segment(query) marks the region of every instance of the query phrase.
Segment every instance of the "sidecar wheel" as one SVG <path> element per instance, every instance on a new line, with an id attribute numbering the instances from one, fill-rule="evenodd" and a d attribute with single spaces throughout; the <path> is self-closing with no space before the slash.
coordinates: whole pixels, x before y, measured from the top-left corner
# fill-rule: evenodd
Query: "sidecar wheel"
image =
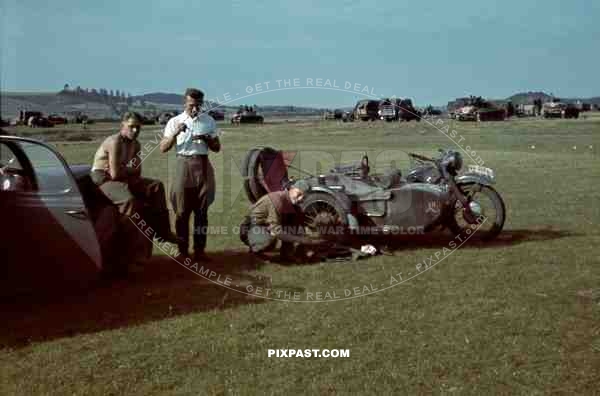
<path id="1" fill-rule="evenodd" d="M 470 199 L 476 202 L 480 205 L 484 222 L 474 223 L 468 222 L 465 218 L 460 202 L 456 202 L 455 210 L 448 218 L 446 226 L 450 229 L 453 234 L 458 235 L 471 234 L 466 230 L 469 228 L 476 230 L 476 237 L 485 241 L 493 239 L 501 232 L 505 221 L 506 212 L 505 205 L 501 197 L 493 187 L 470 183 L 458 186 Z"/>
<path id="2" fill-rule="evenodd" d="M 307 231 L 319 237 L 324 236 L 329 237 L 342 236 L 347 232 L 348 222 L 346 212 L 334 197 L 328 194 L 318 192 L 316 193 L 308 193 L 300 205 L 304 214 L 304 225 L 307 229 Z"/>

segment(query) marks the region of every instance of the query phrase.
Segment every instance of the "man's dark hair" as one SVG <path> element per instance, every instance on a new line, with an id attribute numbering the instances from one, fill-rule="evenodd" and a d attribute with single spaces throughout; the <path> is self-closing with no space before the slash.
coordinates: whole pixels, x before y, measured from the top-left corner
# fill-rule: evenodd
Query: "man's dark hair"
<path id="1" fill-rule="evenodd" d="M 184 98 L 189 97 L 196 100 L 201 101 L 203 101 L 204 95 L 204 94 L 201 90 L 193 88 L 189 88 L 185 90 Z"/>
<path id="2" fill-rule="evenodd" d="M 122 117 L 122 121 L 126 121 L 130 119 L 134 119 L 137 122 L 141 123 L 142 121 L 142 117 L 139 113 L 131 111 L 127 111 L 129 112 L 125 112 Z"/>

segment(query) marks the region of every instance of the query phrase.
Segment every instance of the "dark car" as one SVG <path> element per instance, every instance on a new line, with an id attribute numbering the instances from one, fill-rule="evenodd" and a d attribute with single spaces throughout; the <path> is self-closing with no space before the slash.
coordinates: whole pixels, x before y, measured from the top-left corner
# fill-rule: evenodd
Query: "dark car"
<path id="1" fill-rule="evenodd" d="M 4 227 L 0 227 L 0 239 L 3 245 L 0 284 L 0 295 L 60 288 L 65 285 L 74 286 L 84 286 L 97 279 L 100 273 L 115 274 L 125 269 L 128 262 L 134 259 L 128 246 L 128 236 L 137 231 L 131 222 L 120 215 L 117 209 L 90 179 L 90 165 L 68 165 L 61 155 L 51 147 L 37 140 L 13 136 L 0 136 L 0 211 Z"/>

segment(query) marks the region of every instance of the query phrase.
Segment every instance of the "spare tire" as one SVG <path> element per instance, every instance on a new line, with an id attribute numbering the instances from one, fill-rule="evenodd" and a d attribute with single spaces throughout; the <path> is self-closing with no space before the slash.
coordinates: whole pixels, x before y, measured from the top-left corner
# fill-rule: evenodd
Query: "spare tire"
<path id="1" fill-rule="evenodd" d="M 251 154 L 249 158 L 248 169 L 248 185 L 251 196 L 252 196 L 251 201 L 255 202 L 267 193 L 266 189 L 263 186 L 260 179 L 262 177 L 261 160 L 261 154 L 262 150 L 258 149 Z"/>
<path id="2" fill-rule="evenodd" d="M 270 147 L 256 148 L 249 150 L 242 162 L 242 175 L 244 178 L 244 188 L 249 200 L 253 203 L 269 192 L 276 191 L 281 191 L 289 181 L 283 153 Z"/>
<path id="3" fill-rule="evenodd" d="M 241 168 L 241 172 L 243 180 L 244 189 L 248 198 L 251 203 L 255 203 L 258 199 L 252 191 L 250 184 L 250 178 L 249 174 L 250 164 L 254 164 L 251 166 L 254 168 L 257 156 L 260 151 L 260 148 L 255 148 L 248 151 L 242 161 Z"/>

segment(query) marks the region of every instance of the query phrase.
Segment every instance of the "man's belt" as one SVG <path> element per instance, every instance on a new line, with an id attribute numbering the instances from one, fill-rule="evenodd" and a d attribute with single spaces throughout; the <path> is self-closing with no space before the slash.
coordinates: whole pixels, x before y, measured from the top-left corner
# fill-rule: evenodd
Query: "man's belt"
<path id="1" fill-rule="evenodd" d="M 178 154 L 176 156 L 180 158 L 189 159 L 198 159 L 207 158 L 208 156 L 208 154 L 194 154 L 190 155 Z"/>

